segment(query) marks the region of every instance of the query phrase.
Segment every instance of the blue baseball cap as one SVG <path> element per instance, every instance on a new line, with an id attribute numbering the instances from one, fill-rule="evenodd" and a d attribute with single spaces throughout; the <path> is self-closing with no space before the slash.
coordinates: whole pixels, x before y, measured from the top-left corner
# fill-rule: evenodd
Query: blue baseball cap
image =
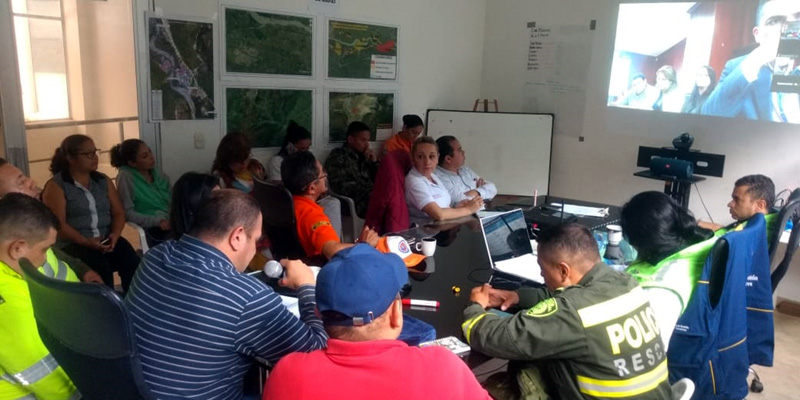
<path id="1" fill-rule="evenodd" d="M 320 312 L 334 311 L 345 316 L 347 318 L 334 320 L 323 315 L 323 321 L 330 325 L 349 325 L 358 326 L 368 324 L 388 310 L 389 307 L 408 280 L 407 268 L 400 257 L 391 253 L 383 254 L 367 244 L 360 244 L 340 251 L 322 268 L 317 278 L 316 293 L 317 306 Z"/>

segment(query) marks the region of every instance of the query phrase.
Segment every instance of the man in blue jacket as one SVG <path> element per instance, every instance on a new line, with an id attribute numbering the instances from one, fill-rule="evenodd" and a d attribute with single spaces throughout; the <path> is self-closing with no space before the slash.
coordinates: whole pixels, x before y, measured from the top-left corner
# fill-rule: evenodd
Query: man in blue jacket
<path id="1" fill-rule="evenodd" d="M 797 93 L 772 92 L 772 78 L 775 70 L 782 29 L 785 23 L 800 20 L 800 2 L 793 0 L 766 0 L 760 7 L 757 19 L 758 25 L 752 29 L 758 47 L 746 55 L 728 61 L 720 77 L 719 83 L 702 108 L 701 114 L 729 117 L 742 117 L 750 119 L 783 122 L 800 122 L 800 104 Z M 800 72 L 796 69 L 791 74 L 800 76 Z"/>

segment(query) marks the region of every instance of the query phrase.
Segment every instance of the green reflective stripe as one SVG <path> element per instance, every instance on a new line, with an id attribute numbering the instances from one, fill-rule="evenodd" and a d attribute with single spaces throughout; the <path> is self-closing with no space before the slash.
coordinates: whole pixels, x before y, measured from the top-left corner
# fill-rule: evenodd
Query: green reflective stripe
<path id="1" fill-rule="evenodd" d="M 3 379 L 8 380 L 11 382 L 25 386 L 33 384 L 44 378 L 54 371 L 60 366 L 52 355 L 49 354 L 23 371 L 13 374 L 7 374 L 3 375 Z"/>
<path id="2" fill-rule="evenodd" d="M 652 370 L 639 376 L 625 380 L 607 380 L 590 378 L 578 375 L 577 377 L 579 388 L 582 393 L 597 397 L 617 398 L 626 397 L 633 397 L 650 391 L 654 389 L 660 384 L 668 379 L 667 361 L 665 360 L 658 366 Z"/>
<path id="3" fill-rule="evenodd" d="M 66 280 L 67 276 L 67 264 L 60 260 L 58 260 L 58 270 L 55 278 L 59 280 Z"/>
<path id="4" fill-rule="evenodd" d="M 15 399 L 16 400 L 37 400 L 37 399 L 36 395 L 32 394 L 31 394 L 26 395 L 26 396 Z M 70 400 L 72 400 L 71 398 Z"/>

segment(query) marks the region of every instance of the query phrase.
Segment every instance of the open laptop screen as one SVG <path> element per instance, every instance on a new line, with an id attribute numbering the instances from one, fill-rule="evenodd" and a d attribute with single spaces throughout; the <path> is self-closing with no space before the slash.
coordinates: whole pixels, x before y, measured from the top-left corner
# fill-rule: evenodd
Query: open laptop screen
<path id="1" fill-rule="evenodd" d="M 514 258 L 533 253 L 522 209 L 513 211 L 481 219 L 481 223 L 490 258 L 493 264 L 505 260 Z"/>

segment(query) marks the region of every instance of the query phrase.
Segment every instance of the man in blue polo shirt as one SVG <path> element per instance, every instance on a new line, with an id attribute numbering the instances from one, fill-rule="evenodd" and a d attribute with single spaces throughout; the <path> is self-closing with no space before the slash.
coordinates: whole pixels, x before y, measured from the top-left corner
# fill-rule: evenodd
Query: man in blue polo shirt
<path id="1" fill-rule="evenodd" d="M 256 356 L 273 364 L 286 354 L 297 351 L 310 351 L 324 347 L 328 336 L 315 312 L 315 279 L 309 268 L 299 261 L 282 261 L 286 274 L 283 284 L 298 291 L 300 318 L 296 317 L 283 306 L 280 297 L 269 287 L 250 276 L 241 274 L 256 251 L 256 243 L 262 232 L 262 218 L 259 207 L 252 197 L 237 190 L 214 191 L 196 215 L 189 232 L 179 240 L 167 242 L 150 250 L 145 256 L 135 276 L 126 300 L 134 324 L 143 373 L 150 390 L 159 398 L 241 399 L 243 389 L 243 377 Z"/>

